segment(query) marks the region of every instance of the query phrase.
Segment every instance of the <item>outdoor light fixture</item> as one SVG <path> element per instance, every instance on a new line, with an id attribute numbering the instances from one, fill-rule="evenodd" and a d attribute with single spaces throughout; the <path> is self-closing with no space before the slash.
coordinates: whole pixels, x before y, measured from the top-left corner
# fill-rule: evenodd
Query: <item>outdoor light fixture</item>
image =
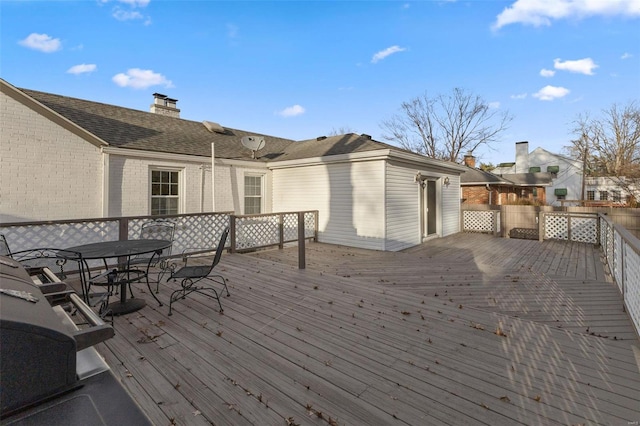
<path id="1" fill-rule="evenodd" d="M 443 183 L 444 185 L 448 187 L 450 183 L 450 181 L 449 177 L 445 177 Z"/>

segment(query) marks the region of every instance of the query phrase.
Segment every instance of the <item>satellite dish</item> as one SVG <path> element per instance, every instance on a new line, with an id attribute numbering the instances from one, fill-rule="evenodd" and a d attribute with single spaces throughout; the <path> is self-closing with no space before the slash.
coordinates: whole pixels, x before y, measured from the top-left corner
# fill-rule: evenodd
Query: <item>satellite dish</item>
<path id="1" fill-rule="evenodd" d="M 244 136 L 240 139 L 243 146 L 251 150 L 252 150 L 252 158 L 255 158 L 255 152 L 265 147 L 265 141 L 264 137 L 260 136 Z"/>

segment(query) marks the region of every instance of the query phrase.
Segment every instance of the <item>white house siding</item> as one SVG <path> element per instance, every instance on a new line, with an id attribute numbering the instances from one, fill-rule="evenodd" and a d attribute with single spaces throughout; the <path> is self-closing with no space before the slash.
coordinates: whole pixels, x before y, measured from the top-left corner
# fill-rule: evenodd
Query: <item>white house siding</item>
<path id="1" fill-rule="evenodd" d="M 323 242 L 371 249 L 384 250 L 384 216 L 384 160 L 302 166 L 291 168 L 273 170 L 273 211 L 319 210 L 319 240 Z"/>
<path id="2" fill-rule="evenodd" d="M 1 92 L 0 94 L 0 115 L 3 121 L 0 130 L 0 222 L 43 220 L 72 219 L 102 216 L 102 157 L 99 148 L 51 121 L 26 106 Z"/>
<path id="3" fill-rule="evenodd" d="M 551 187 L 547 188 L 547 202 L 556 205 L 560 205 L 560 203 L 555 195 L 555 189 L 563 188 L 567 189 L 566 200 L 577 200 L 582 199 L 582 165 L 580 161 L 572 160 L 562 156 L 556 155 L 540 148 L 535 148 L 529 155 L 529 167 L 540 167 L 541 172 L 546 172 L 548 166 L 559 166 L 559 170 L 557 177 L 553 178 Z"/>
<path id="4" fill-rule="evenodd" d="M 386 169 L 386 251 L 398 251 L 421 243 L 421 218 L 420 189 L 414 179 L 419 171 L 421 175 L 437 179 L 437 202 L 439 206 L 437 233 L 441 236 L 446 236 L 459 232 L 460 224 L 460 179 L 458 175 L 418 169 L 395 162 L 389 162 Z M 442 185 L 445 177 L 449 177 L 449 186 Z"/>
<path id="5" fill-rule="evenodd" d="M 125 216 L 146 215 L 150 214 L 150 180 L 151 170 L 156 168 L 179 171 L 181 182 L 179 190 L 181 194 L 180 213 L 196 213 L 202 210 L 211 212 L 211 186 L 210 165 L 196 162 L 183 162 L 160 160 L 150 158 L 128 157 L 120 155 L 110 155 L 109 190 L 109 216 Z M 202 173 L 204 168 L 205 173 L 204 180 Z"/>
<path id="6" fill-rule="evenodd" d="M 461 202 L 460 197 L 460 175 L 449 175 L 449 186 L 442 186 L 442 236 L 446 236 L 460 232 L 460 206 Z"/>
<path id="7" fill-rule="evenodd" d="M 386 169 L 386 239 L 385 250 L 392 251 L 398 251 L 421 243 L 420 222 L 420 186 L 414 181 L 418 170 L 391 164 L 387 164 Z"/>

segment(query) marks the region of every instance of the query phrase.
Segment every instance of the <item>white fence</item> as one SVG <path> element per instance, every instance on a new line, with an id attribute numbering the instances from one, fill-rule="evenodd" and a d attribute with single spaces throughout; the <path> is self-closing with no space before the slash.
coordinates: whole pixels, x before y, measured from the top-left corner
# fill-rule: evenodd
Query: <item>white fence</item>
<path id="1" fill-rule="evenodd" d="M 599 225 L 599 242 L 612 275 L 623 297 L 625 308 L 629 314 L 637 332 L 640 334 L 640 241 L 624 228 L 613 224 L 605 215 L 599 215 L 598 221 Z"/>
<path id="2" fill-rule="evenodd" d="M 464 232 L 479 232 L 492 233 L 496 236 L 500 231 L 500 210 L 463 210 L 462 221 L 462 228 Z"/>
<path id="3" fill-rule="evenodd" d="M 193 248 L 203 249 L 216 247 L 222 232 L 226 227 L 230 227 L 233 233 L 225 246 L 232 251 L 238 251 L 278 245 L 298 240 L 298 217 L 302 215 L 304 223 L 304 237 L 317 239 L 318 210 L 304 212 L 278 213 L 262 215 L 236 216 L 229 212 L 188 214 L 180 215 L 108 218 L 40 222 L 10 223 L 0 224 L 0 234 L 4 234 L 12 252 L 40 248 L 63 248 L 104 241 L 114 241 L 138 238 L 144 223 L 160 218 L 175 223 L 174 241 L 171 249 L 174 255 Z"/>

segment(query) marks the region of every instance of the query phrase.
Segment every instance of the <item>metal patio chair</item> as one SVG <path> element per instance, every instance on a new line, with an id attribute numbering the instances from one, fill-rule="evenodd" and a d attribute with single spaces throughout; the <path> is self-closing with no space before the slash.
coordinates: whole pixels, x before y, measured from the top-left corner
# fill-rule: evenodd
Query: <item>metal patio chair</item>
<path id="1" fill-rule="evenodd" d="M 62 281 L 67 278 L 67 272 L 78 272 L 80 280 L 81 291 L 84 299 L 88 299 L 87 292 L 87 287 L 84 277 L 84 270 L 85 264 L 80 253 L 62 249 L 52 248 L 35 248 L 31 249 L 11 252 L 11 258 L 23 265 L 25 269 L 31 277 L 34 284 L 38 286 L 47 299 L 53 304 L 61 303 L 66 300 L 66 295 L 75 292 L 71 287 Z M 6 239 L 0 238 L 2 240 L 6 243 Z"/>
<path id="2" fill-rule="evenodd" d="M 227 297 L 230 296 L 225 278 L 221 275 L 212 273 L 219 262 L 226 243 L 230 228 L 226 228 L 222 233 L 212 263 L 208 265 L 188 265 L 189 259 L 194 258 L 187 255 L 183 257 L 184 261 L 184 266 L 171 274 L 171 276 L 167 279 L 180 280 L 181 288 L 172 292 L 170 297 L 169 310 L 169 316 L 172 316 L 172 304 L 180 299 L 185 299 L 187 295 L 196 292 L 207 296 L 216 299 L 218 302 L 221 314 L 223 310 L 218 292 L 213 286 L 202 286 L 198 285 L 201 281 L 206 279 L 215 283 L 221 284 L 226 292 Z"/>
<path id="3" fill-rule="evenodd" d="M 4 235 L 5 234 L 0 234 L 0 255 L 3 256 L 12 257 L 12 254 L 7 241 Z"/>

